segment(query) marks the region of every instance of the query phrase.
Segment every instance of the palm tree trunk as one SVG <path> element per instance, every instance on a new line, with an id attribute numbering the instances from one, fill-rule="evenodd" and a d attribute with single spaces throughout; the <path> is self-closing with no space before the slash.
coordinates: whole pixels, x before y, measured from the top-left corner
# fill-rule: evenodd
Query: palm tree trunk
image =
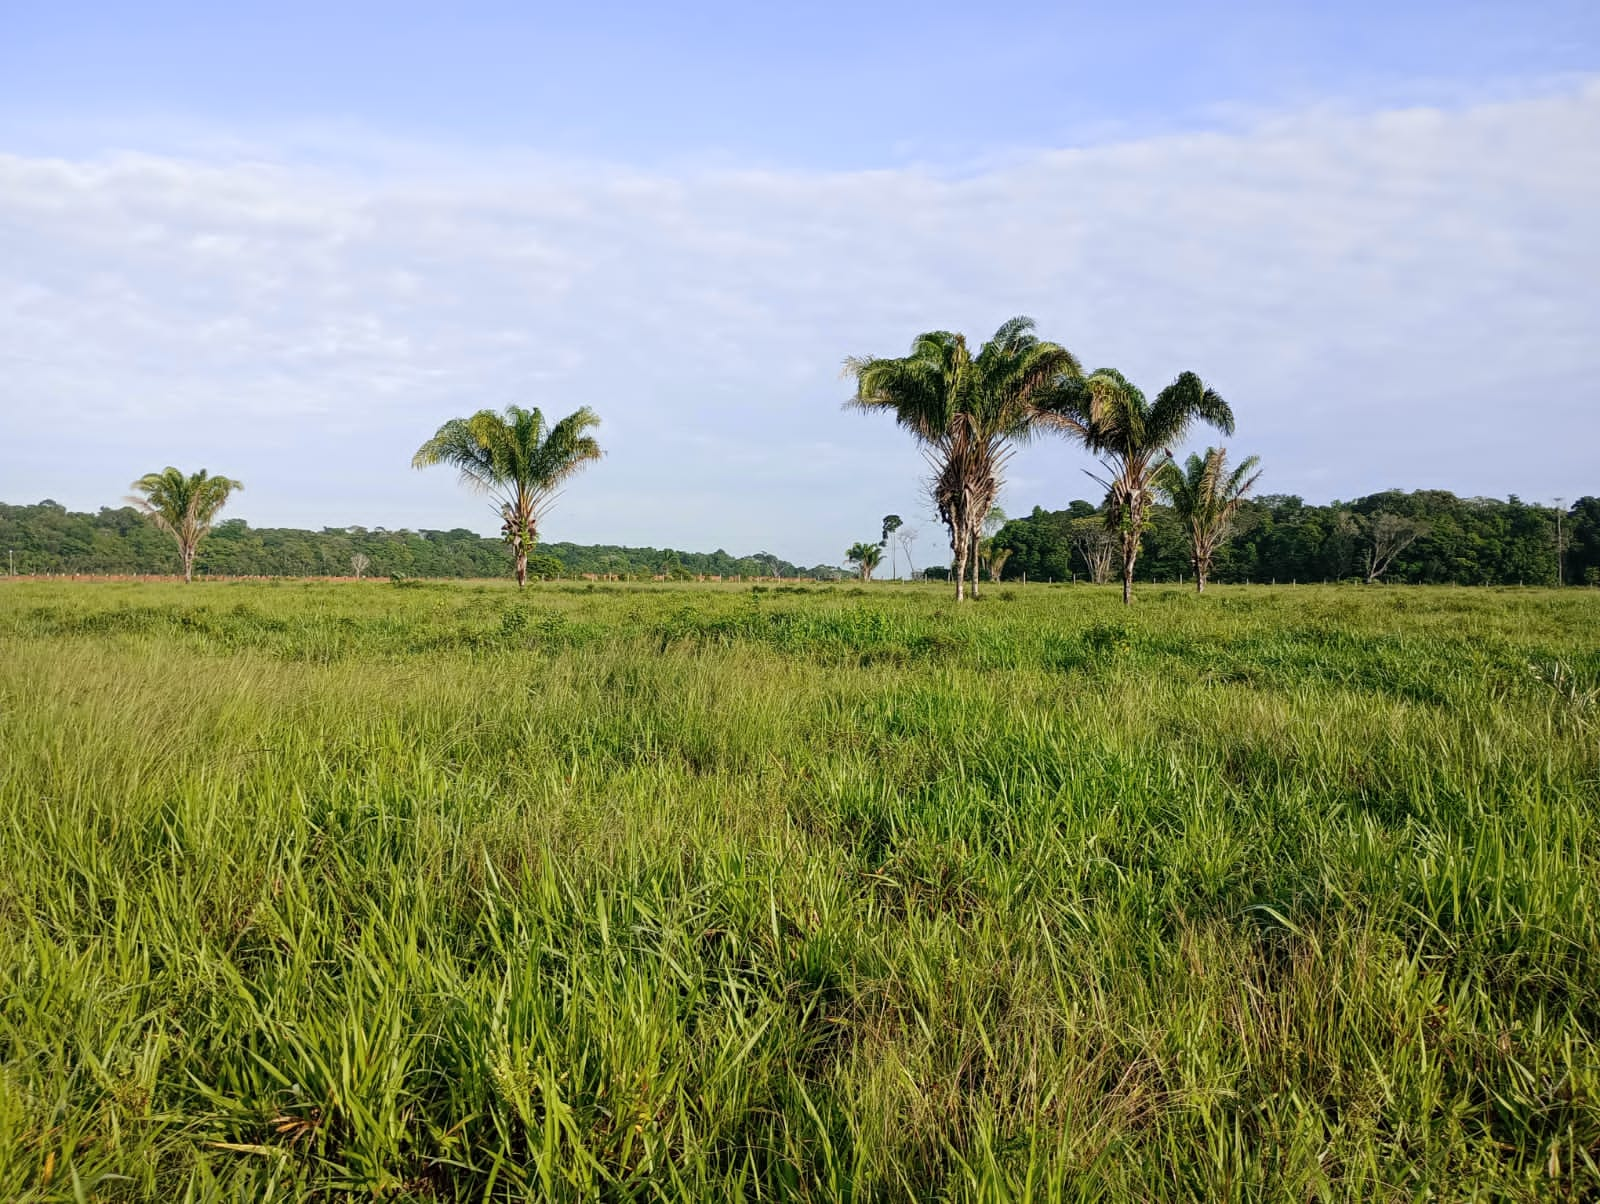
<path id="1" fill-rule="evenodd" d="M 964 525 L 957 525 L 953 533 L 954 555 L 956 583 L 956 599 L 958 603 L 965 600 L 965 575 L 968 559 L 966 540 L 966 531 Z"/>
<path id="2" fill-rule="evenodd" d="M 528 568 L 528 557 L 525 547 L 517 547 L 516 554 L 515 572 L 518 588 L 521 589 L 525 587 Z"/>
<path id="3" fill-rule="evenodd" d="M 979 585 L 980 533 L 975 522 L 974 529 L 969 535 L 968 540 L 971 574 L 970 572 L 971 586 L 970 595 L 973 599 L 977 599 L 979 595 Z"/>
<path id="4" fill-rule="evenodd" d="M 1130 499 L 1127 517 L 1127 527 L 1122 534 L 1123 548 L 1123 600 L 1125 605 L 1131 605 L 1133 577 L 1144 519 L 1142 492 L 1134 492 Z"/>
<path id="5" fill-rule="evenodd" d="M 180 545 L 180 551 L 185 584 L 190 584 L 192 580 L 193 563 L 196 549 L 193 545 Z"/>

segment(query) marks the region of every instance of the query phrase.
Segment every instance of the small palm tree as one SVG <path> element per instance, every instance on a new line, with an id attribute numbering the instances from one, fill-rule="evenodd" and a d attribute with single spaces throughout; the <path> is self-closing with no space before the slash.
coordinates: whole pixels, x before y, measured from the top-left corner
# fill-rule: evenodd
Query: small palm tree
<path id="1" fill-rule="evenodd" d="M 1013 549 L 1005 546 L 995 546 L 992 540 L 986 540 L 982 559 L 990 581 L 995 583 L 1001 579 L 1005 565 L 1013 553 Z"/>
<path id="2" fill-rule="evenodd" d="M 1133 574 L 1151 499 L 1153 477 L 1171 457 L 1169 447 L 1182 439 L 1194 421 L 1203 421 L 1230 435 L 1234 431 L 1234 417 L 1228 404 L 1193 372 L 1184 372 L 1152 400 L 1114 369 L 1100 369 L 1083 381 L 1065 381 L 1048 404 L 1053 425 L 1101 457 L 1107 475 L 1094 478 L 1107 489 L 1107 524 L 1120 534 L 1124 604 L 1131 603 Z"/>
<path id="3" fill-rule="evenodd" d="M 868 542 L 857 542 L 846 551 L 846 558 L 848 562 L 855 565 L 862 581 L 870 581 L 872 573 L 881 562 L 882 545 Z"/>
<path id="4" fill-rule="evenodd" d="M 160 472 L 147 474 L 131 485 L 139 493 L 127 500 L 148 516 L 161 529 L 172 535 L 177 542 L 185 583 L 192 581 L 193 563 L 200 540 L 209 532 L 216 517 L 232 493 L 244 488 L 239 481 L 219 476 L 211 476 L 205 469 L 188 476 L 170 466 Z"/>
<path id="5" fill-rule="evenodd" d="M 1228 537 L 1239 506 L 1260 477 L 1258 456 L 1249 456 L 1230 471 L 1225 448 L 1211 447 L 1202 455 L 1191 454 L 1182 468 L 1170 460 L 1159 468 L 1153 482 L 1155 490 L 1167 500 L 1188 534 L 1197 593 L 1203 593 L 1217 548 Z"/>
<path id="6" fill-rule="evenodd" d="M 1027 440 L 1046 417 L 1044 405 L 1066 382 L 1082 380 L 1079 362 L 1064 347 L 1038 339 L 1030 318 L 1016 317 L 1003 325 L 974 357 L 963 335 L 946 331 L 927 332 L 914 339 L 910 354 L 902 358 L 853 357 L 845 362 L 845 373 L 857 381 L 857 393 L 845 404 L 856 409 L 891 412 L 922 446 L 932 469 L 931 498 L 951 537 L 958 601 L 965 598 L 968 571 L 976 588 L 981 523 L 998 498 L 1004 465 L 1013 445 Z"/>
<path id="7" fill-rule="evenodd" d="M 977 545 L 977 562 L 974 566 L 974 582 L 976 586 L 978 565 L 982 566 L 991 582 L 998 581 L 1005 562 L 1011 554 L 1010 548 L 996 548 L 996 538 L 1009 520 L 1003 509 L 994 505 L 983 520 Z"/>
<path id="8" fill-rule="evenodd" d="M 515 573 L 519 588 L 525 586 L 528 573 L 528 556 L 537 539 L 539 522 L 559 492 L 559 486 L 586 464 L 599 459 L 603 453 L 595 439 L 586 432 L 600 424 L 598 416 L 586 406 L 549 426 L 540 410 L 511 406 L 501 415 L 489 410 L 446 422 L 414 455 L 412 463 L 416 469 L 442 464 L 458 468 L 463 483 L 492 497 L 502 522 L 502 535 L 515 556 Z"/>

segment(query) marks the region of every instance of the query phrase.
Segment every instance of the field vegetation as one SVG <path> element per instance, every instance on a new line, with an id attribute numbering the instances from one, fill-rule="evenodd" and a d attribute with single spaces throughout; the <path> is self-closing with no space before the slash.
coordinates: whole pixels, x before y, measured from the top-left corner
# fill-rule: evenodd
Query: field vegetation
<path id="1" fill-rule="evenodd" d="M 7 1200 L 293 1198 L 894 1200 L 1595 1199 L 1600 1183 L 1600 591 L 1145 586 L 1130 610 L 1116 588 L 1000 584 L 957 611 L 941 586 L 745 587 L 553 584 L 92 584 L 0 584 L 0 1196 Z"/>

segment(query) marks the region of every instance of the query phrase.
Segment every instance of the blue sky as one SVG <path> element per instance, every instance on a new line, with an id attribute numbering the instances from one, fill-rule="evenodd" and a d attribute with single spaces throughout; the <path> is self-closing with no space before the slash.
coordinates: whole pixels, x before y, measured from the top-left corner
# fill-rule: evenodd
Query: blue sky
<path id="1" fill-rule="evenodd" d="M 173 460 L 245 478 L 236 513 L 258 523 L 494 527 L 481 502 L 407 468 L 408 454 L 445 416 L 507 401 L 600 410 L 609 458 L 574 483 L 550 522 L 550 537 L 775 552 L 829 562 L 894 509 L 940 540 L 920 501 L 920 461 L 891 426 L 840 411 L 844 355 L 895 352 L 928 326 L 984 332 L 1022 311 L 1092 364 L 1116 364 L 1152 386 L 1193 367 L 1231 398 L 1241 422 L 1234 447 L 1264 455 L 1267 488 L 1323 499 L 1398 485 L 1541 497 L 1599 492 L 1600 356 L 1600 7 L 1591 3 L 1012 6 L 995 15 L 970 6 L 94 5 L 0 4 L 0 498 L 111 505 L 139 473 Z M 1018 456 L 1004 500 L 1013 511 L 1090 493 L 1081 454 L 1048 444 Z"/>

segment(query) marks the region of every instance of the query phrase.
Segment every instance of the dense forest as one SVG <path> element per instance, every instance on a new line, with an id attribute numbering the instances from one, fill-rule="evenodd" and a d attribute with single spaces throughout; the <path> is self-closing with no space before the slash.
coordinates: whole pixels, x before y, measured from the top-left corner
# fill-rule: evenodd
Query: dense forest
<path id="1" fill-rule="evenodd" d="M 355 527 L 312 530 L 252 527 L 241 519 L 220 520 L 199 546 L 196 573 L 215 576 L 353 576 L 357 557 L 365 557 L 364 574 L 399 577 L 498 577 L 508 574 L 512 558 L 504 542 L 465 529 L 413 531 Z M 132 507 L 103 508 L 96 514 L 74 513 L 48 499 L 33 506 L 0 505 L 0 556 L 11 556 L 0 565 L 20 573 L 142 574 L 179 572 L 175 542 Z M 764 551 L 738 558 L 724 551 L 701 553 L 665 549 L 549 543 L 540 545 L 530 561 L 530 575 L 547 577 L 590 573 L 628 577 L 693 577 L 703 575 L 785 577 L 842 575 L 833 565 L 802 568 Z"/>
<path id="2" fill-rule="evenodd" d="M 1217 555 L 1212 579 L 1219 582 L 1301 582 L 1367 579 L 1377 567 L 1377 579 L 1397 583 L 1511 584 L 1552 585 L 1560 574 L 1566 583 L 1600 584 L 1600 498 L 1584 497 L 1560 514 L 1558 558 L 1558 511 L 1517 499 L 1461 498 L 1447 491 L 1421 490 L 1413 492 L 1389 491 L 1346 502 L 1315 505 L 1290 495 L 1268 495 L 1242 502 L 1232 533 Z M 1004 579 L 1063 580 L 1093 576 L 1095 551 L 1105 546 L 1105 522 L 1093 503 L 1075 500 L 1063 511 L 1034 510 L 1029 516 L 1007 522 L 993 538 L 993 545 L 1011 550 L 1001 574 Z M 1168 507 L 1155 506 L 1136 573 L 1141 581 L 1192 579 L 1186 536 Z"/>
<path id="3" fill-rule="evenodd" d="M 1345 503 L 1310 504 L 1295 496 L 1269 495 L 1242 503 L 1232 536 L 1217 555 L 1213 579 L 1220 583 L 1365 579 L 1379 535 L 1401 543 L 1379 579 L 1396 583 L 1555 584 L 1558 571 L 1556 511 L 1515 499 L 1460 498 L 1447 491 L 1383 492 Z M 506 575 L 511 560 L 504 542 L 463 529 L 414 531 L 356 527 L 316 530 L 252 527 L 240 518 L 219 522 L 200 546 L 197 572 L 215 576 L 347 576 L 360 555 L 367 575 L 408 577 L 493 577 Z M 175 573 L 179 566 L 174 541 L 131 507 L 103 508 L 96 514 L 74 513 L 49 500 L 26 506 L 0 505 L 0 551 L 17 573 Z M 540 545 L 529 566 L 533 576 L 600 574 L 632 578 L 718 576 L 839 577 L 836 565 L 801 567 L 765 552 L 736 558 L 729 553 L 551 543 Z M 1080 500 L 1057 512 L 1036 507 L 1030 515 L 1007 522 L 992 539 L 993 547 L 1010 549 L 1000 574 L 1005 580 L 1060 581 L 1092 577 L 1095 549 L 1106 541 L 1104 515 L 1091 503 Z M 1561 515 L 1561 574 L 1567 584 L 1600 584 L 1600 497 L 1584 497 Z M 1137 569 L 1141 582 L 1190 579 L 1188 542 L 1169 508 L 1154 506 Z"/>

